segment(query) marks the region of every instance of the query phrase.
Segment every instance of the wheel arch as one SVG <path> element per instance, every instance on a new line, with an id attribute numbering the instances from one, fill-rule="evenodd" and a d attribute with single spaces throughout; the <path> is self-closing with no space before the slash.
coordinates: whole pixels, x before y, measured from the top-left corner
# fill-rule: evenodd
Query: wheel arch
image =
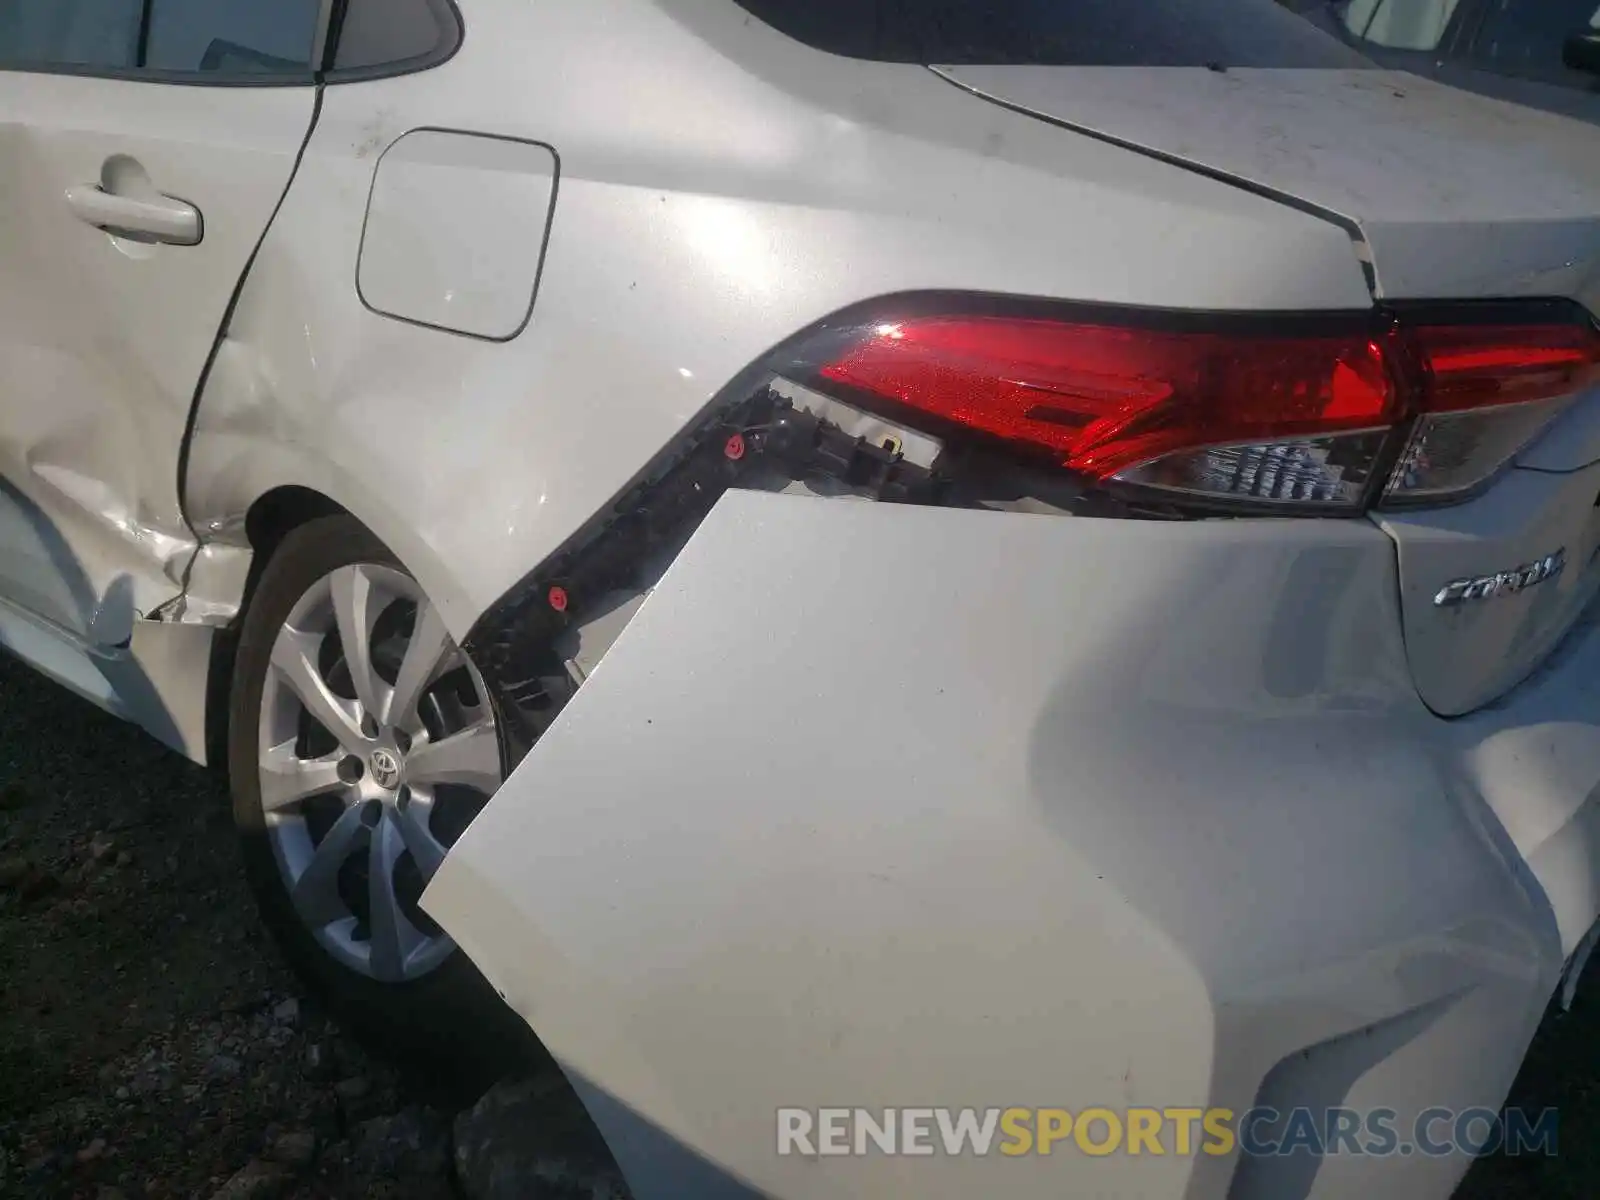
<path id="1" fill-rule="evenodd" d="M 257 441 L 253 452 L 225 464 L 198 459 L 205 470 L 205 485 L 196 491 L 205 501 L 191 514 L 197 529 L 215 531 L 203 544 L 190 578 L 189 597 L 203 599 L 230 616 L 213 640 L 206 695 L 206 750 L 211 762 L 226 743 L 227 695 L 239 625 L 248 608 L 261 574 L 283 540 L 296 529 L 316 519 L 334 515 L 350 515 L 392 551 L 441 611 L 453 636 L 460 642 L 477 614 L 457 578 L 426 531 L 417 529 L 379 495 L 371 495 L 319 458 L 306 454 L 292 456 L 284 445 Z"/>
<path id="2" fill-rule="evenodd" d="M 229 695 L 240 627 L 265 567 L 280 544 L 294 530 L 314 520 L 333 515 L 354 515 L 332 498 L 312 488 L 294 484 L 276 485 L 256 498 L 247 509 L 241 524 L 250 560 L 236 614 L 213 638 L 206 688 L 206 759 L 219 773 L 226 774 L 229 713 Z"/>
<path id="3" fill-rule="evenodd" d="M 262 570 L 285 537 L 295 529 L 321 517 L 346 515 L 361 519 L 332 498 L 314 489 L 296 484 L 278 485 L 255 499 L 245 512 L 244 530 L 251 554 L 251 564 L 240 605 L 241 616 L 248 605 Z"/>

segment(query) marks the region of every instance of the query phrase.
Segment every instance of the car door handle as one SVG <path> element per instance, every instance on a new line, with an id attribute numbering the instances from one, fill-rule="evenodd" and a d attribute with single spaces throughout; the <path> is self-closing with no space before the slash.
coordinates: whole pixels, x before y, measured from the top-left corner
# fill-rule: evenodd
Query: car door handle
<path id="1" fill-rule="evenodd" d="M 133 197 L 107 192 L 97 185 L 85 184 L 68 187 L 66 195 L 68 205 L 79 219 L 109 233 L 126 235 L 136 240 L 186 246 L 198 245 L 203 235 L 203 221 L 200 211 L 192 204 L 167 196 Z"/>

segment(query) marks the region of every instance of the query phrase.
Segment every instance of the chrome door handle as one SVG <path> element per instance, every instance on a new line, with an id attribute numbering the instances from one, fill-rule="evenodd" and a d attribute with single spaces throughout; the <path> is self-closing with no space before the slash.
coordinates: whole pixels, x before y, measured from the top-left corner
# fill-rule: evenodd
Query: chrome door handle
<path id="1" fill-rule="evenodd" d="M 203 220 L 200 212 L 194 205 L 162 194 L 144 199 L 109 193 L 95 184 L 70 186 L 66 193 L 67 203 L 79 220 L 110 233 L 127 235 L 138 241 L 151 241 L 180 246 L 194 246 L 203 239 Z"/>

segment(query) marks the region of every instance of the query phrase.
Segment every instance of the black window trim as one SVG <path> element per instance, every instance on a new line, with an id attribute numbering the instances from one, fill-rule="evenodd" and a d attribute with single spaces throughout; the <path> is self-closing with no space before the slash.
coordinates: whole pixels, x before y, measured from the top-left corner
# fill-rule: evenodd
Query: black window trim
<path id="1" fill-rule="evenodd" d="M 54 75 L 197 87 L 240 87 L 263 88 L 301 87 L 373 80 L 411 74 L 441 65 L 455 56 L 465 37 L 464 23 L 455 0 L 423 0 L 435 17 L 442 36 L 432 50 L 425 54 L 368 67 L 341 70 L 325 69 L 337 52 L 338 28 L 349 0 L 324 0 L 319 9 L 318 27 L 312 49 L 322 48 L 322 63 L 314 70 L 274 73 L 232 73 L 160 70 L 101 66 L 92 64 L 0 62 L 0 71 L 22 74 Z M 142 0 L 137 49 L 141 58 L 146 45 L 154 0 Z"/>
<path id="2" fill-rule="evenodd" d="M 1108 38 L 1099 30 L 1100 46 L 1094 52 L 1067 56 L 1019 55 L 995 43 L 976 52 L 972 46 L 959 46 L 955 40 L 939 41 L 945 34 L 936 21 L 925 25 L 914 5 L 896 5 L 885 22 L 881 10 L 855 11 L 849 18 L 870 18 L 876 26 L 875 36 L 883 42 L 886 28 L 890 30 L 890 48 L 866 49 L 850 35 L 840 38 L 797 27 L 794 11 L 817 7 L 818 0 L 733 0 L 751 23 L 810 50 L 835 58 L 882 65 L 913 65 L 943 67 L 1115 68 L 1176 67 L 1298 69 L 1375 69 L 1344 35 L 1305 18 L 1305 13 L 1279 0 L 1274 4 L 1260 0 L 1259 10 L 1277 12 L 1285 38 L 1278 46 L 1291 52 L 1292 61 L 1250 61 L 1203 51 L 1190 40 L 1167 42 L 1159 54 L 1126 56 L 1119 52 L 1130 42 L 1125 29 Z M 696 0 L 656 0 L 675 9 L 693 10 Z M 1105 46 L 1117 44 L 1118 54 L 1106 56 Z M 990 26 L 1003 29 L 1008 22 L 989 21 Z M 1070 38 L 1082 42 L 1081 33 L 1074 32 Z M 1181 52 L 1164 52 L 1181 45 Z M 1128 8 L 1126 1 L 1112 7 Z M 1135 22 L 1126 29 L 1142 28 Z"/>
<path id="3" fill-rule="evenodd" d="M 320 0 L 317 24 L 313 39 L 311 59 L 318 71 L 324 70 L 330 62 L 333 47 L 337 40 L 337 27 L 347 0 Z M 143 0 L 148 5 L 154 0 Z"/>

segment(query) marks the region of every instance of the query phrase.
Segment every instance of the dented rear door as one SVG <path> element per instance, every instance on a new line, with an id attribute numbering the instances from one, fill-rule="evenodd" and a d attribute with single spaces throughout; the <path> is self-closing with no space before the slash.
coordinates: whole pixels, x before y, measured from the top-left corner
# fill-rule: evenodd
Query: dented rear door
<path id="1" fill-rule="evenodd" d="M 318 18 L 316 0 L 294 0 L 271 21 L 243 20 L 231 4 L 169 10 L 158 0 L 143 46 L 148 75 L 136 66 L 137 3 L 124 29 L 90 28 L 71 5 L 23 7 L 0 27 L 0 93 L 0 595 L 94 645 L 122 645 L 136 619 L 177 594 L 194 544 L 179 507 L 179 458 L 191 402 L 238 283 L 293 173 L 297 153 L 313 119 L 316 90 L 307 67 Z M 298 77 L 289 56 L 303 40 Z"/>

